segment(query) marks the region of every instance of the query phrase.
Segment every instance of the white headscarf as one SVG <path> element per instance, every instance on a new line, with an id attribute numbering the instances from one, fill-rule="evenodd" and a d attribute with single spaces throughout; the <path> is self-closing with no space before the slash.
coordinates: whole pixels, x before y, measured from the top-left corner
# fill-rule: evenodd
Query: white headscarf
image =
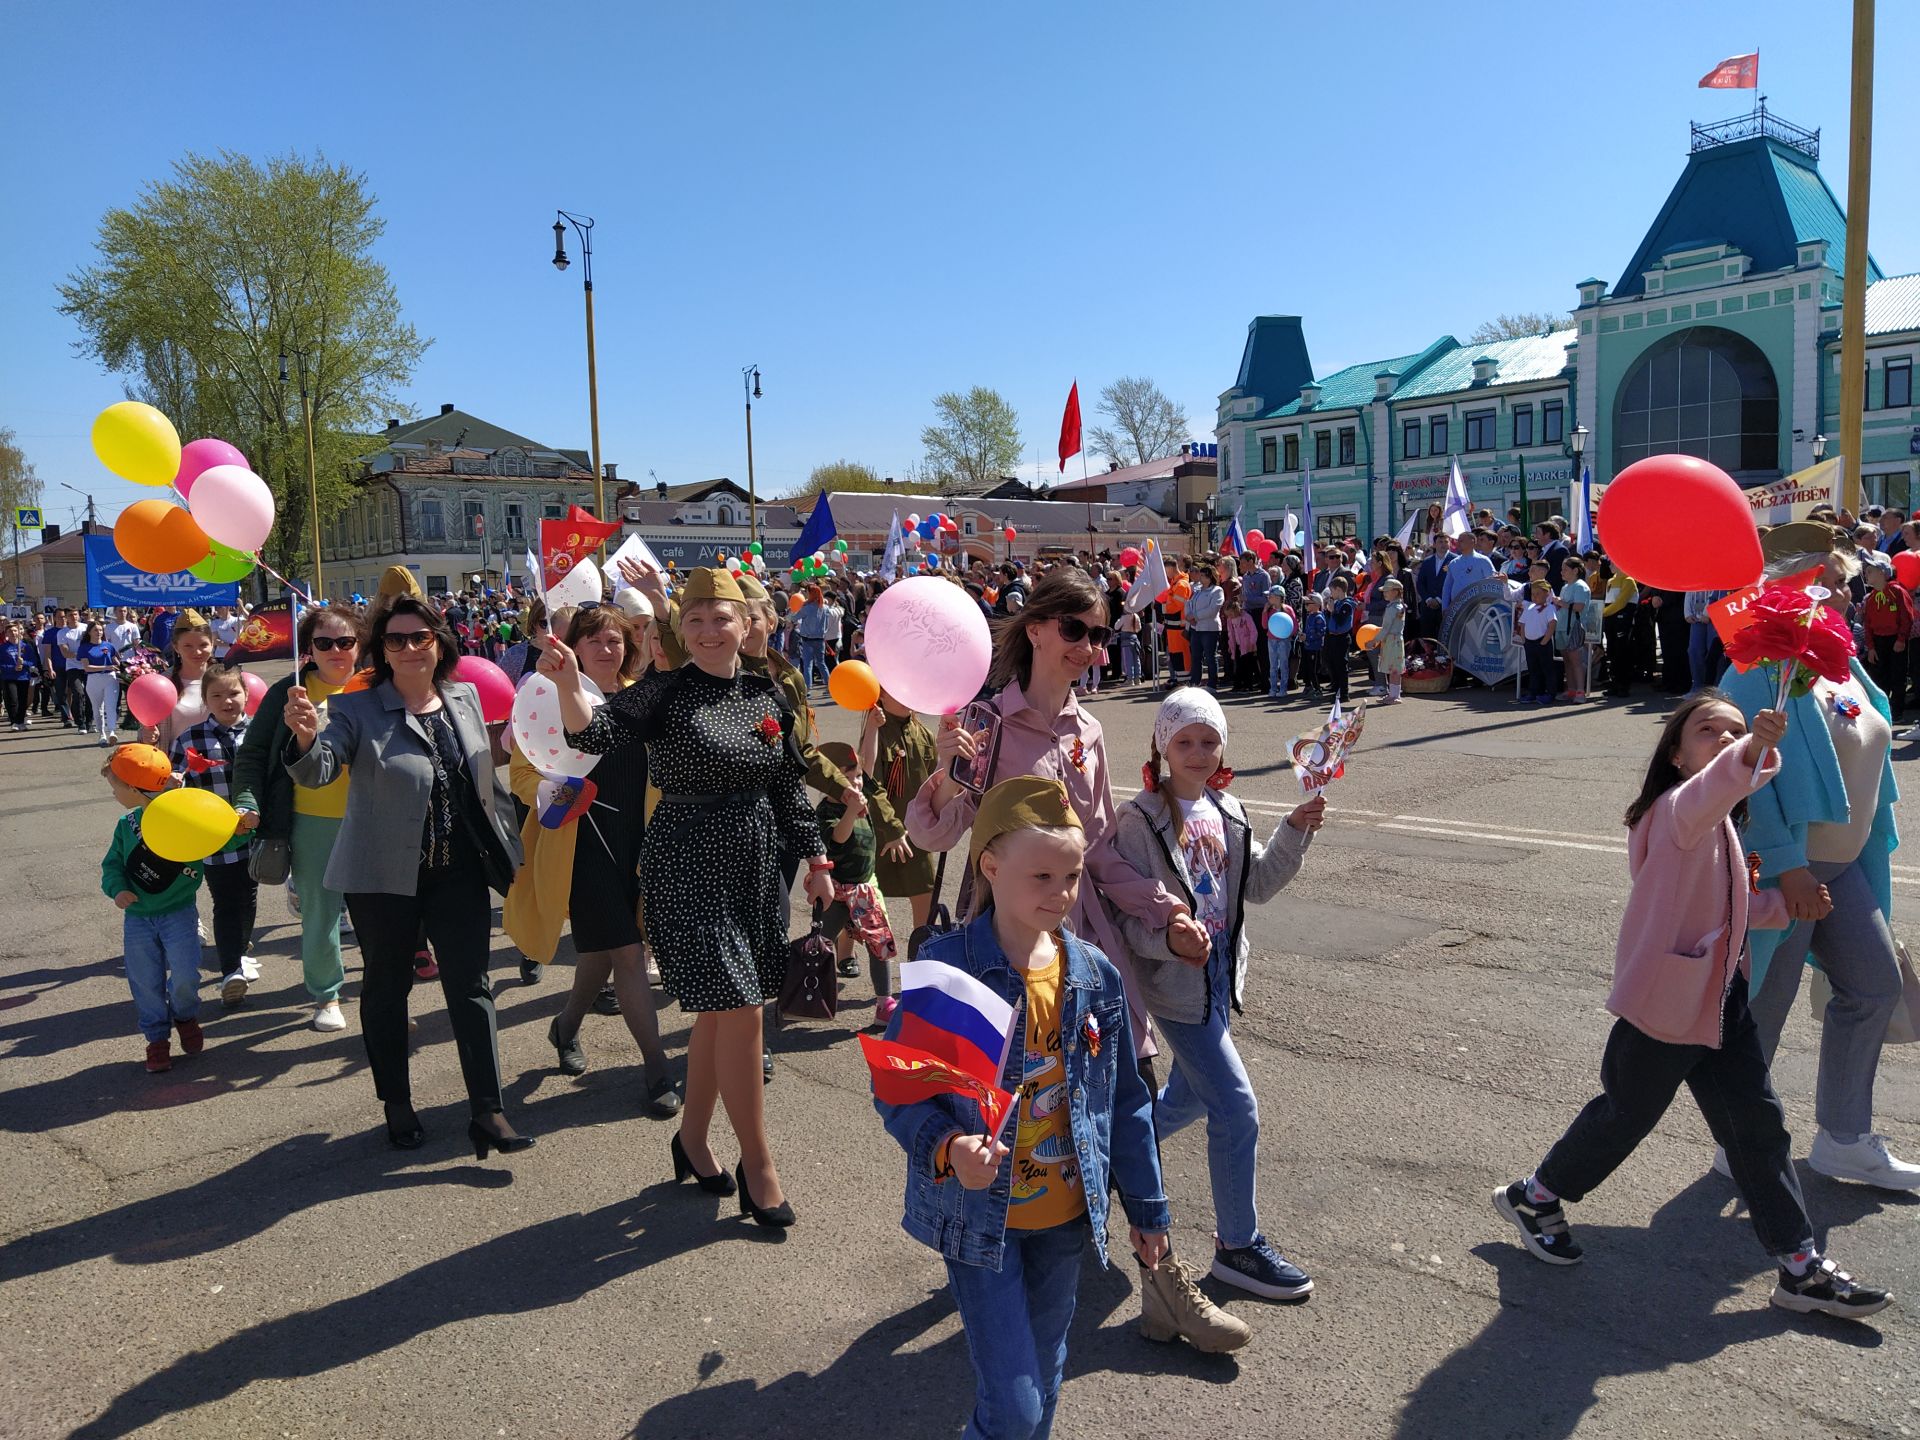
<path id="1" fill-rule="evenodd" d="M 1218 736 L 1222 753 L 1226 750 L 1229 734 L 1228 723 L 1220 703 L 1208 690 L 1195 687 L 1183 687 L 1172 692 L 1162 701 L 1154 725 L 1154 743 L 1157 750 L 1165 756 L 1173 736 L 1188 726 L 1196 724 L 1205 725 Z"/>

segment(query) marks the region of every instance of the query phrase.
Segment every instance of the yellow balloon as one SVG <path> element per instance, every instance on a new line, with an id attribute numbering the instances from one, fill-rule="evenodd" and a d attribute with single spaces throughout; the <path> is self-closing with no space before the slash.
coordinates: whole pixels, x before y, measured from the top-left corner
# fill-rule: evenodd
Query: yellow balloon
<path id="1" fill-rule="evenodd" d="M 182 446 L 174 426 L 160 410 L 138 401 L 123 401 L 105 408 L 94 421 L 91 438 L 96 455 L 109 470 L 124 479 L 145 485 L 162 486 L 171 484 L 179 473 Z"/>
<path id="2" fill-rule="evenodd" d="M 236 833 L 238 817 L 230 803 L 211 791 L 182 788 L 164 792 L 147 805 L 141 823 L 142 840 L 155 854 L 166 860 L 191 863 L 203 860 L 221 849 Z"/>

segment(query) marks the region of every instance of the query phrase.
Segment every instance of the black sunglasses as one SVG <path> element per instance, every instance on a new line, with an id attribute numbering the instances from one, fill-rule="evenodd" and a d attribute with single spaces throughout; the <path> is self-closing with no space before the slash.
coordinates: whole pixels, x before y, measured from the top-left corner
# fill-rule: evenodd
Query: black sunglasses
<path id="1" fill-rule="evenodd" d="M 399 632 L 387 631 L 381 636 L 384 649 L 390 653 L 396 653 L 408 648 L 423 650 L 431 647 L 436 644 L 436 637 L 431 628 L 413 631 Z"/>
<path id="2" fill-rule="evenodd" d="M 311 641 L 311 649 L 317 653 L 327 653 L 335 650 L 350 651 L 357 647 L 357 637 L 351 636 L 341 637 L 314 635 Z"/>
<path id="3" fill-rule="evenodd" d="M 1114 632 L 1107 626 L 1090 627 L 1077 617 L 1062 616 L 1055 619 L 1062 639 L 1069 644 L 1077 644 L 1084 640 L 1089 641 L 1096 649 L 1107 645 Z"/>

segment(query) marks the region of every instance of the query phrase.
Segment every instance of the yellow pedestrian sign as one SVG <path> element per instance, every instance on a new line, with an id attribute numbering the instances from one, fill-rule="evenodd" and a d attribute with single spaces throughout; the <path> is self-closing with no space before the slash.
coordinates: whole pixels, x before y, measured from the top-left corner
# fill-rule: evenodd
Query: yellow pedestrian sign
<path id="1" fill-rule="evenodd" d="M 16 529 L 29 530 L 38 530 L 43 528 L 42 511 L 40 507 L 15 507 Z"/>

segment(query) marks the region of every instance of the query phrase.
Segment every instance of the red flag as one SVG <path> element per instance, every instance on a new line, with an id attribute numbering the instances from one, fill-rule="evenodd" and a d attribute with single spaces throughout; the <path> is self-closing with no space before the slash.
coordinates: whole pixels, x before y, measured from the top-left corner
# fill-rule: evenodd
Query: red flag
<path id="1" fill-rule="evenodd" d="M 260 606 L 248 616 L 223 659 L 224 664 L 237 664 L 243 661 L 290 660 L 294 658 L 295 635 L 290 601 L 280 600 Z"/>
<path id="2" fill-rule="evenodd" d="M 550 588 L 561 580 L 579 560 L 593 554 L 608 537 L 619 532 L 621 523 L 595 520 L 586 510 L 571 506 L 568 517 L 560 520 L 542 519 L 540 529 L 541 557 L 546 585 Z"/>
<path id="3" fill-rule="evenodd" d="M 988 1134 L 997 1134 L 1014 1101 L 1011 1095 L 930 1052 L 864 1034 L 858 1037 L 870 1070 L 875 1098 L 887 1104 L 912 1104 L 938 1093 L 953 1093 L 972 1099 L 980 1106 Z"/>
<path id="4" fill-rule="evenodd" d="M 1072 386 L 1062 418 L 1059 442 L 1059 467 L 1063 473 L 1066 460 L 1082 449 L 1081 418 L 1076 379 Z"/>
<path id="5" fill-rule="evenodd" d="M 1757 88 L 1759 51 L 1732 57 L 1724 60 L 1698 82 L 1698 88 Z"/>

